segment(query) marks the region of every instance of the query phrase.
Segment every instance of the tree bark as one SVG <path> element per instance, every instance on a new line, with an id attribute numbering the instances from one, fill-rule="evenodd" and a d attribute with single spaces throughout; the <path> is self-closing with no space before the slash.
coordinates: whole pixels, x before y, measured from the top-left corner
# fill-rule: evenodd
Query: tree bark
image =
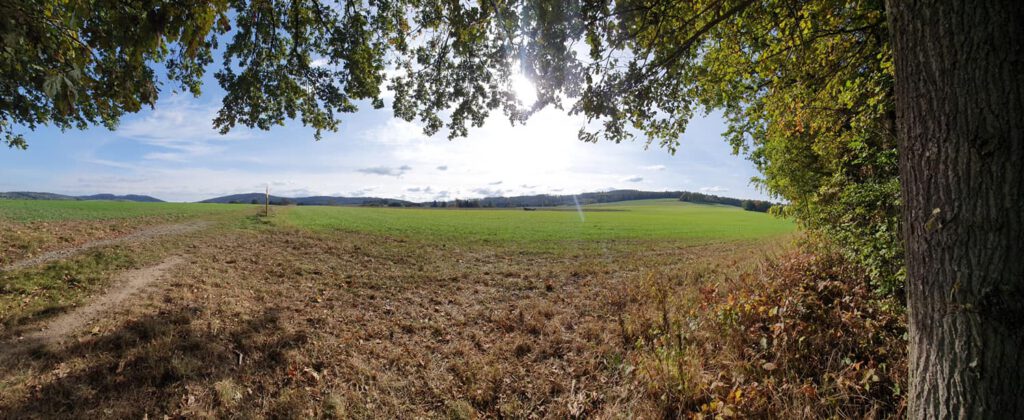
<path id="1" fill-rule="evenodd" d="M 921 419 L 956 418 L 1020 418 L 1024 413 L 1024 194 L 1024 0 L 992 0 L 973 2 L 958 0 L 886 0 L 895 58 L 897 120 L 906 248 L 910 360 L 909 416 Z"/>

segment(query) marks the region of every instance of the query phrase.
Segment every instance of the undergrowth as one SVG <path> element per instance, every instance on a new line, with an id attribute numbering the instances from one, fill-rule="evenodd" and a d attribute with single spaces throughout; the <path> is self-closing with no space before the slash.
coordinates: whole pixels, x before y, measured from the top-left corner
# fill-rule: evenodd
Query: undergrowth
<path id="1" fill-rule="evenodd" d="M 728 282 L 702 282 L 700 272 L 679 276 L 651 276 L 643 287 L 636 289 L 630 299 L 635 303 L 620 322 L 623 340 L 637 350 L 632 352 L 638 386 L 666 418 L 694 417 L 855 418 L 888 418 L 904 416 L 906 383 L 906 329 L 902 307 L 897 302 L 881 299 L 872 292 L 865 274 L 836 255 L 798 252 L 760 264 L 759 269 Z M 685 285 L 701 285 L 695 294 Z"/>

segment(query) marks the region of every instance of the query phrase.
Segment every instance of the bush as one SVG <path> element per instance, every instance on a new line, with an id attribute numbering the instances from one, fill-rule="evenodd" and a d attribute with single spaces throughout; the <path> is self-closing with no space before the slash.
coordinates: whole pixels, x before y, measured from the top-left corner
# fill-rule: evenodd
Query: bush
<path id="1" fill-rule="evenodd" d="M 670 303 L 672 293 L 661 287 L 650 288 L 653 294 L 642 299 L 646 313 L 633 313 L 630 324 L 622 328 L 639 350 L 637 358 L 638 382 L 665 417 L 677 418 L 688 415 L 802 418 L 852 417 L 859 418 L 903 417 L 905 407 L 906 371 L 906 329 L 902 306 L 890 299 L 879 299 L 862 271 L 837 254 L 818 255 L 800 252 L 788 255 L 780 261 L 763 263 L 757 275 L 747 275 L 730 283 L 731 291 L 705 286 L 687 312 L 672 309 L 688 306 Z"/>

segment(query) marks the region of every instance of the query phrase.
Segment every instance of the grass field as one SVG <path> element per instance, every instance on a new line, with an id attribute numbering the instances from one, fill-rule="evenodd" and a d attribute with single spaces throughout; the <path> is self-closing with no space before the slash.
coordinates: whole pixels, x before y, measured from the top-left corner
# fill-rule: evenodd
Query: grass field
<path id="1" fill-rule="evenodd" d="M 21 222 L 46 221 L 134 219 L 144 217 L 183 218 L 212 214 L 236 212 L 240 209 L 238 205 L 186 203 L 151 203 L 108 201 L 22 200 L 0 200 L 0 219 Z"/>
<path id="2" fill-rule="evenodd" d="M 276 207 L 268 219 L 257 215 L 262 209 L 247 205 L 153 204 L 100 202 L 0 202 L 0 239 L 6 261 L 18 261 L 40 254 L 133 235 L 157 225 L 205 222 L 203 230 L 106 245 L 30 268 L 0 272 L 0 339 L 7 343 L 57 317 L 75 316 L 81 306 L 118 288 L 115 276 L 173 259 L 184 260 L 125 305 L 107 310 L 57 348 L 46 348 L 0 360 L 0 412 L 11 417 L 131 418 L 188 417 L 281 418 L 347 418 L 612 417 L 627 412 L 638 418 L 673 417 L 733 391 L 689 388 L 684 392 L 702 397 L 681 402 L 672 398 L 704 379 L 687 377 L 697 360 L 682 357 L 688 350 L 671 344 L 715 317 L 694 318 L 710 296 L 724 296 L 765 257 L 785 248 L 795 228 L 791 222 L 729 207 L 692 205 L 670 199 L 586 206 L 581 216 L 575 209 L 510 210 L 402 209 L 342 207 Z"/>
<path id="3" fill-rule="evenodd" d="M 545 209 L 526 211 L 519 209 L 403 209 L 347 207 L 300 207 L 288 209 L 279 219 L 284 223 L 315 230 L 334 230 L 382 234 L 396 237 L 477 243 L 511 244 L 534 247 L 561 247 L 576 242 L 599 242 L 625 240 L 670 240 L 693 244 L 702 244 L 770 237 L 793 232 L 794 227 L 791 222 L 761 213 L 743 211 L 735 207 L 690 204 L 670 199 L 666 200 L 651 200 L 584 206 L 581 213 L 571 208 Z"/>

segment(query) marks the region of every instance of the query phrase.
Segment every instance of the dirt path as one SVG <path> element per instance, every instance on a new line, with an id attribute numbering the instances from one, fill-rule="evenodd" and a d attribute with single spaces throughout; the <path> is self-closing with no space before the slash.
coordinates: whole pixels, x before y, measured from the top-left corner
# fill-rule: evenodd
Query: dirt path
<path id="1" fill-rule="evenodd" d="M 142 230 L 117 238 L 93 241 L 73 247 L 47 252 L 31 258 L 15 262 L 4 267 L 0 267 L 0 271 L 10 271 L 29 267 L 67 258 L 94 248 L 118 244 L 128 244 L 141 242 L 162 236 L 182 234 L 196 231 L 208 227 L 214 223 L 207 221 L 191 221 L 183 223 L 162 225 Z"/>
<path id="2" fill-rule="evenodd" d="M 10 346 L 10 350 L 22 350 L 40 345 L 51 348 L 59 344 L 97 319 L 103 313 L 118 306 L 137 292 L 159 279 L 170 269 L 184 261 L 182 256 L 173 256 L 154 266 L 123 272 L 115 280 L 108 291 L 83 305 L 46 323 L 45 328 L 25 335 L 16 345 Z"/>

